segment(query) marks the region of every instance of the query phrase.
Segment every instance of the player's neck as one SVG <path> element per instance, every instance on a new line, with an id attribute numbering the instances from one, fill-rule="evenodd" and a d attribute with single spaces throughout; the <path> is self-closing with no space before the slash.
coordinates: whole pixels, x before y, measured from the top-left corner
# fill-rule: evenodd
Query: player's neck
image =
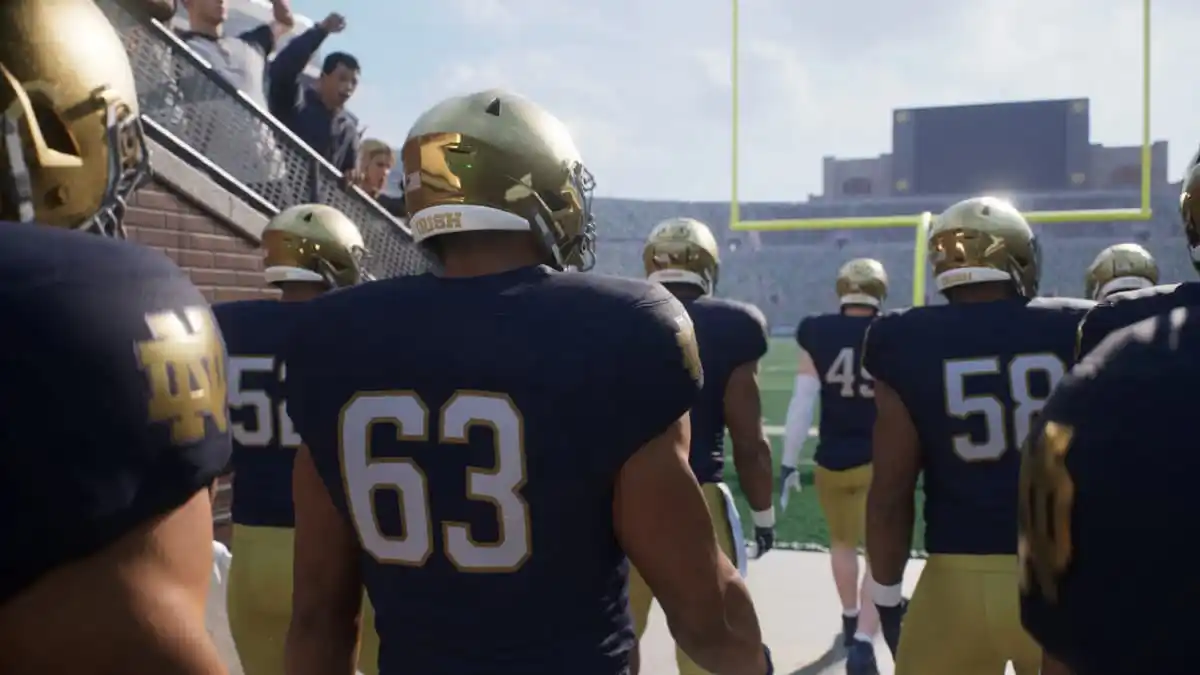
<path id="1" fill-rule="evenodd" d="M 220 22 L 213 22 L 196 18 L 189 21 L 189 28 L 191 32 L 208 36 L 215 39 L 222 37 L 222 32 L 223 24 Z"/>
<path id="2" fill-rule="evenodd" d="M 282 294 L 279 300 L 283 302 L 305 302 L 321 295 L 325 292 L 325 288 L 319 284 L 307 283 L 289 283 L 281 285 Z"/>
<path id="3" fill-rule="evenodd" d="M 544 256 L 524 238 L 494 236 L 455 244 L 443 252 L 442 259 L 443 270 L 441 276 L 448 278 L 464 278 L 496 275 L 527 267 L 539 265 L 544 262 Z"/>
<path id="4" fill-rule="evenodd" d="M 1008 288 L 986 287 L 982 286 L 974 288 L 964 287 L 954 289 L 954 293 L 947 296 L 947 300 L 952 304 L 973 304 L 997 302 L 1011 299 L 1013 295 Z"/>
<path id="5" fill-rule="evenodd" d="M 848 306 L 843 306 L 841 310 L 843 315 L 854 317 L 867 317 L 877 315 L 878 310 L 872 307 L 860 305 L 846 305 Z"/>
<path id="6" fill-rule="evenodd" d="M 683 302 L 688 302 L 693 301 L 705 294 L 699 287 L 691 284 L 668 283 L 663 285 L 679 300 Z"/>

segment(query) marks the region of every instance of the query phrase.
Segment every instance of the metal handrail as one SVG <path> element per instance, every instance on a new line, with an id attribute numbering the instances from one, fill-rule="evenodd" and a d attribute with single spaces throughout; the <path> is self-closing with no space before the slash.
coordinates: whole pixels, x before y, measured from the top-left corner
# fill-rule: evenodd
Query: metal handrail
<path id="1" fill-rule="evenodd" d="M 316 153 L 311 147 L 273 116 L 222 76 L 218 74 L 210 63 L 194 51 L 169 28 L 157 21 L 136 13 L 130 13 L 137 21 L 157 35 L 174 53 L 205 74 L 221 90 L 240 103 L 250 114 L 280 137 L 286 139 L 293 149 L 311 163 L 313 180 L 310 191 L 312 201 L 320 201 L 316 181 L 322 171 L 331 179 L 341 184 L 346 193 L 357 197 L 374 213 L 411 237 L 411 232 L 405 222 L 395 217 L 364 192 L 356 186 L 345 184 L 345 175 L 330 162 Z"/>

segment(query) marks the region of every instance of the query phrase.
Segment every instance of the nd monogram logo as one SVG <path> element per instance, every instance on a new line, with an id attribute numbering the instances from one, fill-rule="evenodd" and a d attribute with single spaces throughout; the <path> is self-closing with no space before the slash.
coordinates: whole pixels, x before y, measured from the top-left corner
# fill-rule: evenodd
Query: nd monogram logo
<path id="1" fill-rule="evenodd" d="M 152 422 L 169 424 L 173 443 L 192 444 L 205 438 L 206 420 L 211 420 L 221 432 L 228 428 L 227 387 L 225 371 L 224 350 L 214 318 L 207 308 L 189 306 L 180 313 L 169 311 L 147 315 L 146 321 L 153 338 L 137 345 L 136 352 L 140 364 L 148 378 L 151 394 L 148 404 L 149 417 Z"/>

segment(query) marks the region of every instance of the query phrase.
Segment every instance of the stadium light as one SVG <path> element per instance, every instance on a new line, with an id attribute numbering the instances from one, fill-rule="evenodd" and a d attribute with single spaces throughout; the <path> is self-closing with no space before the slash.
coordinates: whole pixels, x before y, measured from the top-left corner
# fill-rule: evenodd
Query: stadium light
<path id="1" fill-rule="evenodd" d="M 731 73 L 731 118 L 732 122 L 731 167 L 730 229 L 736 231 L 780 231 L 912 227 L 916 230 L 914 262 L 913 305 L 924 305 L 926 231 L 931 219 L 930 213 L 888 216 L 759 220 L 743 220 L 740 216 L 739 187 L 740 75 L 739 17 L 740 0 L 732 0 Z M 1134 208 L 1039 211 L 1023 212 L 1030 223 L 1133 221 L 1149 221 L 1153 215 L 1151 207 L 1151 40 L 1151 0 L 1142 0 L 1142 66 L 1141 101 L 1142 105 L 1140 205 Z"/>

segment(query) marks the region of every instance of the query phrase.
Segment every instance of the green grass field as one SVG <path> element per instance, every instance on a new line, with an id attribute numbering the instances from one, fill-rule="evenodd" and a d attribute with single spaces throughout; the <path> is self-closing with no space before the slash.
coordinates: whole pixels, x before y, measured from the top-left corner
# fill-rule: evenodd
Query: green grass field
<path id="1" fill-rule="evenodd" d="M 817 439 L 814 427 L 802 452 L 800 469 L 803 491 L 791 498 L 786 512 L 780 512 L 776 494 L 777 526 L 777 539 L 781 548 L 807 549 L 819 549 L 828 545 L 828 535 L 823 516 L 813 488 L 813 457 Z M 791 338 L 772 338 L 768 353 L 761 362 L 760 383 L 765 424 L 771 443 L 777 472 L 783 449 L 783 430 L 795 376 L 797 359 L 797 346 Z M 726 479 L 737 501 L 742 520 L 748 534 L 752 530 L 749 507 L 742 493 L 732 460 L 726 463 Z M 918 495 L 918 520 L 914 540 L 914 549 L 923 549 L 923 525 L 920 521 L 920 495 Z"/>

